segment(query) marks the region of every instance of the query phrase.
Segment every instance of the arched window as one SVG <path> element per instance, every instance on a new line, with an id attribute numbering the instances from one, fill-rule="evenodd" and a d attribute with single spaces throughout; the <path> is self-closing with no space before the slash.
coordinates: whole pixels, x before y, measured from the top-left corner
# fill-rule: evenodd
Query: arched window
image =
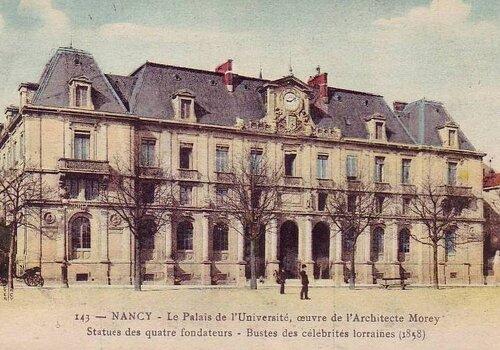
<path id="1" fill-rule="evenodd" d="M 213 250 L 216 251 L 227 251 L 228 249 L 228 228 L 226 224 L 222 223 L 218 223 L 214 226 L 213 233 Z"/>
<path id="2" fill-rule="evenodd" d="M 154 220 L 150 219 L 146 219 L 141 222 L 139 229 L 140 250 L 141 260 L 144 261 L 152 260 L 154 258 L 155 240 L 155 236 L 157 229 Z"/>
<path id="3" fill-rule="evenodd" d="M 181 222 L 180 222 L 177 228 L 177 250 L 192 250 L 193 248 L 193 226 L 191 222 L 187 221 L 183 221 Z"/>
<path id="4" fill-rule="evenodd" d="M 406 257 L 406 256 L 410 251 L 410 233 L 408 229 L 407 228 L 403 228 L 399 233 L 398 242 L 398 261 L 405 261 Z"/>
<path id="5" fill-rule="evenodd" d="M 445 232 L 445 237 L 444 235 L 445 241 L 445 253 L 447 259 L 449 257 L 456 254 L 456 236 L 455 229 L 450 229 Z"/>
<path id="6" fill-rule="evenodd" d="M 71 253 L 73 259 L 86 257 L 85 255 L 79 253 L 85 251 L 89 251 L 91 247 L 91 241 L 90 220 L 86 217 L 81 216 L 74 219 L 71 223 L 70 228 L 72 255 Z"/>
<path id="7" fill-rule="evenodd" d="M 352 228 L 343 234 L 342 239 L 342 260 L 345 261 L 350 261 L 351 257 L 353 253 L 354 238 L 355 234 L 354 228 Z"/>
<path id="8" fill-rule="evenodd" d="M 384 232 L 383 228 L 379 227 L 377 227 L 372 231 L 371 244 L 371 261 L 376 262 L 380 260 L 380 258 L 382 258 L 384 250 Z"/>

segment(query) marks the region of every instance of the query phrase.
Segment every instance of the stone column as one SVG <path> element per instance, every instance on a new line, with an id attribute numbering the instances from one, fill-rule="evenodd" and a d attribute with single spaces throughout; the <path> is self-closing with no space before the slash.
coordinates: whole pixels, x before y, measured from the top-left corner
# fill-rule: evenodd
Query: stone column
<path id="1" fill-rule="evenodd" d="M 392 239 L 391 260 L 392 268 L 388 270 L 389 276 L 386 277 L 399 277 L 400 268 L 399 270 L 400 263 L 398 259 L 399 245 L 399 237 L 398 228 L 397 224 L 393 222 L 389 227 L 390 227 L 392 231 L 391 235 Z"/>
<path id="2" fill-rule="evenodd" d="M 306 265 L 306 271 L 309 277 L 310 281 L 314 280 L 314 263 L 312 255 L 312 238 L 313 222 L 311 217 L 306 217 L 304 221 L 303 229 L 304 241 L 303 258 L 302 263 Z"/>
<path id="3" fill-rule="evenodd" d="M 279 270 L 279 263 L 277 254 L 278 238 L 278 232 L 277 234 L 278 225 L 277 220 L 273 220 L 269 223 L 265 238 L 267 244 L 266 245 L 269 250 L 266 254 L 267 258 L 268 256 L 266 267 L 266 277 L 269 281 L 272 280 L 274 271 Z"/>
<path id="4" fill-rule="evenodd" d="M 202 270 L 201 277 L 202 284 L 207 285 L 211 285 L 211 263 L 209 253 L 209 247 L 210 241 L 209 237 L 210 233 L 209 218 L 207 215 L 200 216 L 201 222 L 202 248 L 202 257 L 201 266 Z"/>
<path id="5" fill-rule="evenodd" d="M 60 282 L 63 287 L 68 287 L 68 266 L 67 262 L 69 258 L 68 254 L 69 238 L 66 231 L 67 225 L 66 209 L 62 209 L 57 211 L 60 218 L 58 226 L 58 232 L 56 244 L 56 256 L 55 262 L 60 263 L 60 268 L 58 272 L 55 272 L 61 277 Z"/>
<path id="6" fill-rule="evenodd" d="M 165 254 L 165 270 L 164 274 L 165 280 L 165 284 L 174 284 L 174 261 L 172 257 L 172 236 L 173 234 L 172 229 L 172 225 L 171 216 L 169 216 L 163 230 L 164 232 L 165 244 L 164 248 Z"/>
<path id="7" fill-rule="evenodd" d="M 109 252 L 108 221 L 108 210 L 101 210 L 100 213 L 101 215 L 99 225 L 100 250 L 100 261 L 103 267 L 103 276 L 99 278 L 102 283 L 111 284 L 110 277 L 110 269 Z"/>
<path id="8" fill-rule="evenodd" d="M 239 220 L 238 222 L 235 218 L 231 219 L 236 221 L 235 222 L 236 227 L 234 231 L 236 235 L 237 249 L 237 259 L 234 270 L 235 278 L 237 286 L 244 286 L 246 283 L 245 271 L 245 267 L 246 263 L 244 257 L 245 239 L 243 226 Z"/>
<path id="9" fill-rule="evenodd" d="M 366 228 L 364 233 L 363 231 L 364 247 L 364 260 L 366 263 L 370 263 L 371 261 L 371 232 L 370 228 Z"/>
<path id="10" fill-rule="evenodd" d="M 364 259 L 363 272 L 359 281 L 359 282 L 367 284 L 373 284 L 373 263 L 371 260 L 371 228 L 367 227 L 363 233 L 364 247 Z"/>
<path id="11" fill-rule="evenodd" d="M 335 242 L 335 250 L 334 273 L 334 282 L 337 287 L 344 283 L 344 263 L 342 260 L 342 236 L 341 231 L 335 228 L 334 238 Z"/>

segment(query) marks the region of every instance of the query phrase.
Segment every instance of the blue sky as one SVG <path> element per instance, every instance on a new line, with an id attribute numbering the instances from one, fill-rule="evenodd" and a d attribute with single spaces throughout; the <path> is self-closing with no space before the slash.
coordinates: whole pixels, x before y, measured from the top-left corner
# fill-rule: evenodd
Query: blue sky
<path id="1" fill-rule="evenodd" d="M 72 41 L 74 46 L 91 52 L 106 73 L 127 74 L 146 60 L 211 70 L 227 58 L 234 58 L 234 70 L 239 73 L 256 76 L 261 65 L 266 78 L 277 78 L 287 74 L 290 57 L 296 77 L 306 80 L 318 64 L 329 73 L 329 85 L 383 94 L 389 103 L 395 100 L 410 101 L 423 98 L 442 101 L 476 147 L 494 158 L 493 163 L 500 168 L 500 143 L 498 133 L 500 126 L 500 1 L 437 0 L 415 1 L 204 1 L 110 1 L 0 0 L 0 106 L 17 102 L 17 87 L 20 82 L 37 80 L 45 64 L 57 47 L 66 46 Z"/>

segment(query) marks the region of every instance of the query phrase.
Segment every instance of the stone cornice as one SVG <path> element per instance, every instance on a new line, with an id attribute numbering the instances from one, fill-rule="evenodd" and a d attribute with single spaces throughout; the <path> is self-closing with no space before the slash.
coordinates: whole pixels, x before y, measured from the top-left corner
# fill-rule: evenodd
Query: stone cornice
<path id="1" fill-rule="evenodd" d="M 173 127 L 181 127 L 185 130 L 200 130 L 230 132 L 237 135 L 241 135 L 275 139 L 277 135 L 269 133 L 241 130 L 234 126 L 225 126 L 205 124 L 187 123 L 180 121 L 155 118 L 143 117 L 126 113 L 116 113 L 77 109 L 29 105 L 25 105 L 20 112 L 21 115 L 32 113 L 50 113 L 79 116 L 89 116 L 97 118 L 115 119 L 133 123 L 153 123 Z M 484 157 L 486 153 L 475 151 L 456 149 L 449 149 L 438 147 L 425 145 L 407 144 L 383 141 L 384 142 L 354 138 L 343 138 L 339 140 L 333 140 L 328 138 L 316 137 L 310 137 L 302 135 L 281 135 L 280 133 L 279 137 L 284 140 L 288 140 L 292 139 L 306 141 L 312 141 L 330 144 L 342 144 L 355 145 L 363 147 L 370 146 L 368 147 L 384 148 L 417 152 L 424 152 L 480 158 Z M 0 146 L 3 142 L 8 133 L 4 132 L 0 137 Z M 11 125 L 7 126 L 10 130 Z M 21 118 L 17 117 L 17 121 Z"/>

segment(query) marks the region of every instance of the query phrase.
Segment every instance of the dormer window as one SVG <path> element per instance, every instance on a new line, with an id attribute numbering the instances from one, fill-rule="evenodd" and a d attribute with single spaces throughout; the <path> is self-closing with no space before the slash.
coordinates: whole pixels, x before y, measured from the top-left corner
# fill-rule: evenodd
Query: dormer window
<path id="1" fill-rule="evenodd" d="M 458 125 L 452 121 L 450 121 L 440 128 L 439 129 L 439 133 L 442 143 L 443 146 L 449 148 L 455 148 L 453 149 L 459 148 L 458 135 Z"/>
<path id="2" fill-rule="evenodd" d="M 382 140 L 383 138 L 383 129 L 384 123 L 382 122 L 376 122 L 375 125 L 375 138 L 378 140 Z"/>
<path id="3" fill-rule="evenodd" d="M 89 87 L 87 86 L 78 86 L 77 85 L 76 90 L 75 107 L 86 107 L 88 103 L 87 99 Z"/>
<path id="4" fill-rule="evenodd" d="M 194 100 L 195 96 L 191 91 L 187 90 L 180 90 L 172 95 L 172 100 L 174 112 L 174 118 L 180 120 L 187 122 L 196 122 L 196 117 L 194 107 Z"/>
<path id="5" fill-rule="evenodd" d="M 70 105 L 71 107 L 87 109 L 92 109 L 94 108 L 91 97 L 91 81 L 85 77 L 79 77 L 77 78 L 73 78 L 70 82 Z"/>
<path id="6" fill-rule="evenodd" d="M 190 117 L 191 113 L 191 105 L 192 101 L 187 99 L 182 98 L 180 101 L 180 115 L 181 119 L 187 119 Z"/>
<path id="7" fill-rule="evenodd" d="M 386 118 L 382 115 L 378 114 L 374 114 L 365 119 L 367 124 L 366 125 L 370 139 L 382 141 L 386 141 Z"/>
<path id="8" fill-rule="evenodd" d="M 448 146 L 453 147 L 453 148 L 457 146 L 456 143 L 457 136 L 456 135 L 456 130 L 450 129 L 448 132 Z"/>

